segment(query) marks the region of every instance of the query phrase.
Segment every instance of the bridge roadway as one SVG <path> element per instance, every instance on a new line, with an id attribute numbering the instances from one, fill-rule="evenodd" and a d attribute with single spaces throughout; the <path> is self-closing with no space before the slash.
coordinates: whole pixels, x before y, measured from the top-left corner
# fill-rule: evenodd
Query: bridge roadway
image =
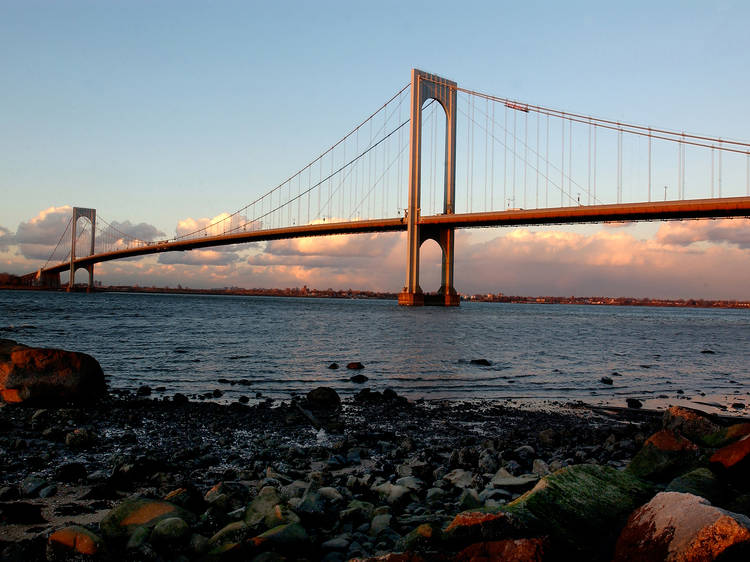
<path id="1" fill-rule="evenodd" d="M 452 227 L 457 228 L 610 222 L 705 218 L 750 217 L 750 197 L 741 197 L 638 203 L 597 205 L 536 209 L 520 209 L 475 213 L 430 215 L 418 218 L 420 226 Z M 82 257 L 75 260 L 76 268 L 113 260 L 171 251 L 181 251 L 241 243 L 341 234 L 401 231 L 408 230 L 405 218 L 390 218 L 363 221 L 323 223 L 218 235 L 160 243 L 156 242 L 141 246 Z M 70 270 L 70 262 L 64 262 L 43 270 L 44 273 L 54 274 Z"/>

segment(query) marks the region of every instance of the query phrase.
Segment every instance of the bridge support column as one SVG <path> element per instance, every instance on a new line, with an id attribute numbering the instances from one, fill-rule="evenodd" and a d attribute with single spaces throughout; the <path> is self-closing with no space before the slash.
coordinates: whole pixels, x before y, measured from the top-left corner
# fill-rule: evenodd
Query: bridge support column
<path id="1" fill-rule="evenodd" d="M 416 69 L 412 69 L 411 90 L 411 104 L 409 196 L 407 214 L 407 256 L 406 283 L 398 298 L 399 305 L 410 306 L 422 306 L 428 304 L 447 306 L 458 306 L 459 297 L 453 286 L 454 232 L 452 228 L 429 232 L 423 232 L 420 223 L 421 188 L 421 167 L 422 105 L 429 99 L 435 99 L 443 108 L 446 115 L 444 189 L 444 214 L 454 214 L 457 99 L 456 83 Z M 443 250 L 443 258 L 441 287 L 437 295 L 425 295 L 419 284 L 419 266 L 421 245 L 427 239 L 435 239 Z"/>
<path id="2" fill-rule="evenodd" d="M 52 289 L 59 289 L 61 285 L 60 280 L 60 273 L 47 273 L 40 269 L 35 278 L 33 284 L 40 287 Z"/>

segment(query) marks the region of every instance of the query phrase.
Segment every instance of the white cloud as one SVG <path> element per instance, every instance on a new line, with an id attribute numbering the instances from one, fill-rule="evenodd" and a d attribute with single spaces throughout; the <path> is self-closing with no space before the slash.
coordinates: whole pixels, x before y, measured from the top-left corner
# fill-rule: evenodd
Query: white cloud
<path id="1" fill-rule="evenodd" d="M 721 219 L 719 220 L 710 220 L 669 222 L 662 224 L 656 236 L 656 240 L 662 244 L 669 245 L 688 246 L 695 243 L 701 242 L 724 243 L 731 244 L 744 249 L 750 248 L 750 219 Z"/>

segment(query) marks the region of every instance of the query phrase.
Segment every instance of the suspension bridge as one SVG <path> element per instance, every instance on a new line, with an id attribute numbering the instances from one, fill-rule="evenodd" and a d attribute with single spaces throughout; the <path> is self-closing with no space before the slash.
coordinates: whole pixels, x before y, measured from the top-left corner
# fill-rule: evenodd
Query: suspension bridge
<path id="1" fill-rule="evenodd" d="M 67 226 L 44 266 L 25 278 L 39 285 L 60 287 L 60 274 L 69 271 L 68 289 L 73 288 L 76 269 L 89 272 L 89 290 L 93 285 L 95 264 L 124 258 L 234 244 L 303 237 L 398 231 L 407 231 L 406 283 L 398 298 L 401 305 L 459 305 L 459 296 L 454 287 L 454 235 L 457 228 L 750 216 L 750 142 L 640 125 L 558 110 L 470 90 L 442 77 L 413 69 L 410 82 L 336 143 L 272 189 L 235 212 L 223 214 L 200 227 L 165 240 L 142 240 L 128 233 L 126 228 L 97 216 L 97 210 L 75 207 Z M 420 249 L 426 240 L 435 240 L 442 250 L 441 286 L 436 294 L 424 294 L 419 283 Z M 86 221 L 79 230 L 79 219 Z"/>

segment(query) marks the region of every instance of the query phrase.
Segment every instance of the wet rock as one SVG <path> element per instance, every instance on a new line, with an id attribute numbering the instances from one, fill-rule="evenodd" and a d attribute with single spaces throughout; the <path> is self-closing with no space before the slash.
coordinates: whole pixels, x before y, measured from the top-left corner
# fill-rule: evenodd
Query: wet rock
<path id="1" fill-rule="evenodd" d="M 385 530 L 390 527 L 391 522 L 393 517 L 390 513 L 383 513 L 375 515 L 373 518 L 370 525 L 369 534 L 376 537 Z"/>
<path id="2" fill-rule="evenodd" d="M 281 551 L 282 553 L 302 555 L 309 542 L 309 537 L 304 527 L 299 522 L 286 525 L 280 525 L 261 534 L 250 539 L 249 541 L 257 550 L 263 550 L 271 548 Z"/>
<path id="3" fill-rule="evenodd" d="M 364 365 L 360 362 L 349 362 L 346 367 L 347 369 L 354 370 L 359 370 L 364 369 Z"/>
<path id="4" fill-rule="evenodd" d="M 432 551 L 437 550 L 441 547 L 442 533 L 440 525 L 436 523 L 422 523 L 399 540 L 397 544 L 397 549 L 401 551 Z"/>
<path id="5" fill-rule="evenodd" d="M 65 439 L 65 443 L 69 448 L 82 450 L 92 447 L 96 441 L 96 436 L 93 431 L 85 428 L 80 428 L 66 434 Z"/>
<path id="6" fill-rule="evenodd" d="M 628 398 L 627 397 L 626 402 L 628 408 L 636 409 L 640 409 L 643 405 L 642 401 L 636 398 Z"/>
<path id="7" fill-rule="evenodd" d="M 459 509 L 463 511 L 472 509 L 480 507 L 482 503 L 476 490 L 470 488 L 466 488 L 462 490 L 462 491 L 458 499 L 458 503 Z"/>
<path id="8" fill-rule="evenodd" d="M 709 349 L 705 349 L 701 351 L 701 354 L 715 354 L 715 352 L 713 350 Z"/>
<path id="9" fill-rule="evenodd" d="M 716 560 L 725 552 L 728 559 L 739 560 L 750 553 L 750 518 L 714 507 L 706 500 L 697 496 L 675 492 L 664 492 L 658 494 L 649 502 L 631 514 L 617 542 L 614 558 L 614 562 L 622 562 L 634 560 Z"/>
<path id="10" fill-rule="evenodd" d="M 517 534 L 519 530 L 518 524 L 511 515 L 504 513 L 488 513 L 467 511 L 456 515 L 443 532 L 445 543 L 455 551 L 477 542 L 503 539 Z"/>
<path id="11" fill-rule="evenodd" d="M 699 449 L 694 443 L 670 430 L 665 429 L 654 434 L 647 439 L 642 448 L 629 463 L 627 470 L 640 478 L 651 480 L 657 480 L 662 479 L 669 480 L 679 472 L 683 472 L 693 466 L 698 459 Z"/>
<path id="12" fill-rule="evenodd" d="M 209 553 L 216 555 L 229 550 L 241 544 L 244 539 L 250 534 L 250 528 L 242 521 L 236 521 L 225 526 L 217 532 L 207 541 L 206 548 Z"/>
<path id="13" fill-rule="evenodd" d="M 37 497 L 40 491 L 50 484 L 46 479 L 32 475 L 23 480 L 20 486 L 20 491 L 23 496 L 30 498 Z"/>
<path id="14" fill-rule="evenodd" d="M 181 393 L 175 393 L 173 397 L 173 402 L 178 405 L 184 405 L 189 403 L 189 400 L 187 396 Z"/>
<path id="15" fill-rule="evenodd" d="M 472 485 L 474 477 L 473 472 L 462 469 L 455 469 L 447 474 L 442 478 L 456 488 L 466 488 Z"/>
<path id="16" fill-rule="evenodd" d="M 369 379 L 368 377 L 362 374 L 358 374 L 351 377 L 350 376 L 350 381 L 360 384 L 368 381 Z"/>
<path id="17" fill-rule="evenodd" d="M 0 401 L 30 404 L 62 405 L 67 402 L 91 403 L 106 395 L 106 386 L 103 373 L 99 363 L 88 354 L 55 349 L 35 348 L 25 346 L 9 340 L 2 340 L 4 344 L 0 359 Z"/>
<path id="18" fill-rule="evenodd" d="M 100 537 L 85 527 L 74 525 L 57 530 L 48 537 L 48 559 L 67 554 L 89 556 L 94 556 L 99 555 L 103 552 L 104 542 Z"/>
<path id="19" fill-rule="evenodd" d="M 136 397 L 147 397 L 151 395 L 152 393 L 152 388 L 148 385 L 142 385 L 137 389 L 136 393 Z"/>
<path id="20" fill-rule="evenodd" d="M 603 376 L 600 378 L 600 382 L 607 385 L 613 385 L 613 379 L 607 376 Z"/>
<path id="21" fill-rule="evenodd" d="M 481 366 L 491 366 L 492 364 L 489 360 L 482 358 L 478 358 L 480 359 L 474 359 L 470 360 L 470 363 L 474 365 Z"/>
<path id="22" fill-rule="evenodd" d="M 80 462 L 68 462 L 60 465 L 54 470 L 54 479 L 59 482 L 70 483 L 85 480 L 87 476 L 87 470 L 85 465 Z"/>
<path id="23" fill-rule="evenodd" d="M 334 370 L 339 368 L 339 367 L 338 363 L 334 362 L 333 362 L 328 365 L 328 369 L 334 369 Z"/>

